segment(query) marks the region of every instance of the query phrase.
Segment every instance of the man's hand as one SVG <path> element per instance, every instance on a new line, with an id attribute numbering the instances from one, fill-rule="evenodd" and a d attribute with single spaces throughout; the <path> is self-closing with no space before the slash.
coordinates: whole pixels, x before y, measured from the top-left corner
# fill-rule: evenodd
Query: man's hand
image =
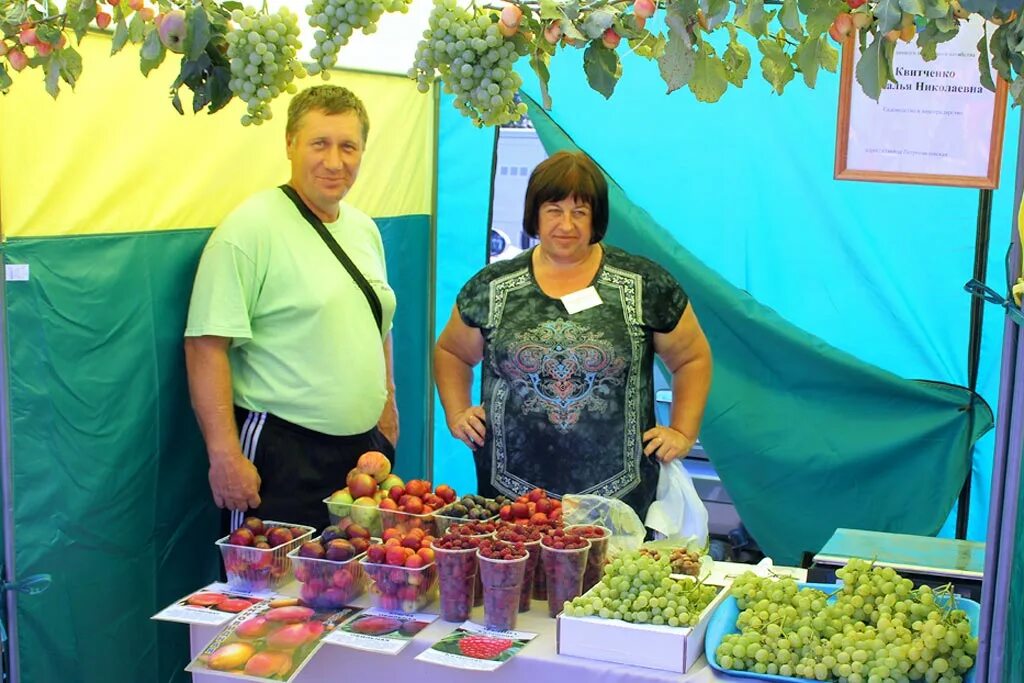
<path id="1" fill-rule="evenodd" d="M 456 413 L 448 424 L 451 434 L 472 449 L 483 445 L 486 435 L 486 415 L 483 406 L 476 405 Z"/>
<path id="2" fill-rule="evenodd" d="M 644 433 L 642 438 L 645 445 L 644 454 L 649 456 L 653 454 L 657 459 L 666 464 L 677 458 L 685 457 L 693 446 L 696 440 L 687 436 L 683 433 L 669 427 L 657 426 Z"/>
<path id="3" fill-rule="evenodd" d="M 261 479 L 255 466 L 239 451 L 238 453 L 227 456 L 210 456 L 209 481 L 214 500 L 218 507 L 233 510 L 244 510 L 259 507 L 261 500 L 259 494 Z"/>

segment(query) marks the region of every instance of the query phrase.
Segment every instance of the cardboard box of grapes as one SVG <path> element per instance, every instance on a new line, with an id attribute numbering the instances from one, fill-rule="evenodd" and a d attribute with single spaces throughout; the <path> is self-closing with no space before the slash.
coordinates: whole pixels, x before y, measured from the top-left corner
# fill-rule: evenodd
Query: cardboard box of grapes
<path id="1" fill-rule="evenodd" d="M 751 565 L 722 562 L 715 562 L 706 571 L 711 571 L 702 581 L 705 586 L 710 586 L 717 591 L 698 614 L 688 614 L 687 626 L 674 626 L 666 624 L 629 622 L 623 619 L 602 617 L 598 612 L 591 616 L 579 616 L 575 607 L 571 615 L 565 611 L 557 617 L 558 653 L 596 660 L 643 667 L 678 673 L 686 673 L 704 652 L 705 635 L 710 615 L 728 595 L 727 588 L 736 576 L 755 568 Z M 604 579 L 576 601 L 581 605 L 593 609 L 593 599 L 599 596 L 610 573 L 606 570 Z M 675 581 L 688 581 L 674 570 L 669 576 Z M 631 615 L 635 619 L 642 606 Z"/>

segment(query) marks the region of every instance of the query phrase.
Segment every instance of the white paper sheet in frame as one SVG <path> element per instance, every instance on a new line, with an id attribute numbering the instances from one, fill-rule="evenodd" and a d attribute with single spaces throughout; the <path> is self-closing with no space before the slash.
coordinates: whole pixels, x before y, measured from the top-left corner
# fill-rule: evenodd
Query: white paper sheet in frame
<path id="1" fill-rule="evenodd" d="M 859 42 L 855 33 L 843 47 L 835 169 L 836 179 L 908 183 L 995 189 L 998 185 L 1000 161 L 1004 131 L 1007 85 L 992 70 L 997 89 L 995 93 L 980 85 L 977 44 L 983 33 L 985 21 L 977 14 L 969 21 L 962 21 L 956 38 L 937 46 L 937 60 L 924 62 L 916 43 L 897 42 L 892 67 L 898 83 L 888 82 L 877 103 L 866 95 L 854 76 L 854 53 L 860 58 Z M 997 28 L 989 23 L 989 36 Z"/>

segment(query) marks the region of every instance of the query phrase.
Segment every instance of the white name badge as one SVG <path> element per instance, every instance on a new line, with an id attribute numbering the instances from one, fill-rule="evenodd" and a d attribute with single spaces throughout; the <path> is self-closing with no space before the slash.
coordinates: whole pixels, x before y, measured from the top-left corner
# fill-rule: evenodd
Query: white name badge
<path id="1" fill-rule="evenodd" d="M 586 288 L 561 297 L 561 300 L 567 311 L 571 315 L 579 312 L 602 304 L 603 303 L 595 287 L 591 286 Z"/>

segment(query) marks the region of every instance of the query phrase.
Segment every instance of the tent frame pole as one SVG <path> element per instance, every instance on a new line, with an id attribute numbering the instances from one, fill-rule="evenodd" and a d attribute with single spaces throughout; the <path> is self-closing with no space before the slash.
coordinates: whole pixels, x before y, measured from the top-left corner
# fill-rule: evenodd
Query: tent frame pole
<path id="1" fill-rule="evenodd" d="M 6 259 L 3 258 L 4 271 L 0 281 L 0 494 L 2 498 L 2 513 L 4 556 L 4 581 L 8 586 L 16 582 L 15 567 L 15 528 L 12 474 L 12 464 L 8 354 L 6 279 Z M 17 610 L 18 591 L 5 589 L 7 646 L 3 653 L 7 668 L 5 680 L 14 683 L 20 682 L 19 645 Z"/>

